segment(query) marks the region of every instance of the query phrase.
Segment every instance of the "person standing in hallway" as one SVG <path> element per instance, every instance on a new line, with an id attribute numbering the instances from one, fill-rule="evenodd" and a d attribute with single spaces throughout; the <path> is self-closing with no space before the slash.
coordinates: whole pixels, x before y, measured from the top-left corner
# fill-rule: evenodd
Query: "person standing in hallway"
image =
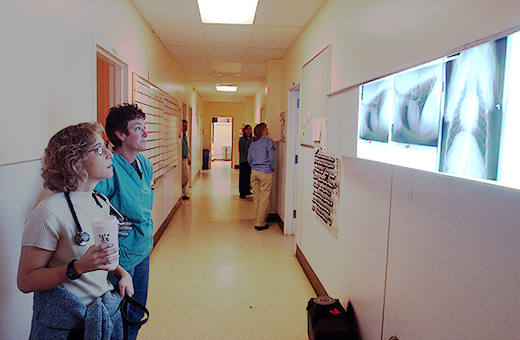
<path id="1" fill-rule="evenodd" d="M 189 165 L 191 165 L 191 160 L 189 156 L 189 149 L 187 137 L 186 133 L 188 129 L 188 124 L 187 120 L 182 120 L 182 134 L 183 132 L 182 139 L 182 195 L 183 193 L 182 200 L 189 200 L 188 192 L 189 172 Z"/>
<path id="2" fill-rule="evenodd" d="M 255 126 L 253 140 L 248 151 L 248 161 L 252 167 L 251 176 L 251 182 L 253 193 L 253 198 L 256 216 L 254 223 L 256 230 L 263 230 L 269 227 L 266 223 L 270 201 L 270 196 L 273 173 L 275 169 L 275 163 L 274 152 L 275 148 L 274 143 L 271 139 L 267 137 L 269 133 L 267 125 L 263 122 Z"/>
<path id="3" fill-rule="evenodd" d="M 140 153 L 146 149 L 147 135 L 145 128 L 145 113 L 134 104 L 123 104 L 110 108 L 107 116 L 105 129 L 107 135 L 115 150 L 113 161 L 114 176 L 98 183 L 95 190 L 106 195 L 112 203 L 127 219 L 132 224 L 131 228 L 120 228 L 119 244 L 120 248 L 120 265 L 129 272 L 132 277 L 135 292 L 133 298 L 142 304 L 146 305 L 148 290 L 150 253 L 153 247 L 153 221 L 151 215 L 154 196 L 154 191 L 151 185 L 153 178 L 153 167 L 150 161 Z M 130 320 L 141 320 L 144 315 L 142 310 L 129 306 Z M 136 340 L 139 327 L 129 327 L 129 339 Z"/>
<path id="4" fill-rule="evenodd" d="M 252 141 L 251 137 L 252 131 L 252 127 L 249 125 L 245 125 L 243 129 L 243 134 L 240 138 L 238 143 L 239 145 L 240 162 L 239 169 L 239 190 L 240 198 L 244 198 L 248 195 L 251 195 L 251 184 L 250 180 L 251 172 L 251 167 L 248 161 L 248 152 L 250 145 Z"/>
<path id="5" fill-rule="evenodd" d="M 102 125 L 95 123 L 82 123 L 64 128 L 51 138 L 43 155 L 41 173 L 45 187 L 52 191 L 27 217 L 22 238 L 22 248 L 19 263 L 17 282 L 19 289 L 25 293 L 34 292 L 34 313 L 32 319 L 30 339 L 74 339 L 95 338 L 98 334 L 108 338 L 122 338 L 123 330 L 121 315 L 117 313 L 120 299 L 108 279 L 109 263 L 118 259 L 118 249 L 111 243 L 95 245 L 91 222 L 98 217 L 105 216 L 108 204 L 96 203 L 93 190 L 98 182 L 113 176 L 112 161 L 113 154 L 105 148 L 101 135 Z M 113 272 L 119 279 L 119 294 L 133 296 L 131 275 L 119 265 Z"/>

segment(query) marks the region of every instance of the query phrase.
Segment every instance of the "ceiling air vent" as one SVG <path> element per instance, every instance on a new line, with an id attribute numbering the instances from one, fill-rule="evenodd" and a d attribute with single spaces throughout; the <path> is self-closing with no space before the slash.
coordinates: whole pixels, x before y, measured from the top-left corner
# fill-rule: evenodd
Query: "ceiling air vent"
<path id="1" fill-rule="evenodd" d="M 241 75 L 241 73 L 233 72 L 223 72 L 213 71 L 210 75 L 211 77 L 220 78 L 239 78 Z"/>

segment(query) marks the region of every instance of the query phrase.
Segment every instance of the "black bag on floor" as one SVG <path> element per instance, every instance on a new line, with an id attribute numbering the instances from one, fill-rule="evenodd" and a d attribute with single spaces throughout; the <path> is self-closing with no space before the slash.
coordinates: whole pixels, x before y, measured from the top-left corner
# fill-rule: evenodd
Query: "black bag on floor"
<path id="1" fill-rule="evenodd" d="M 329 297 L 318 297 L 309 299 L 307 308 L 308 314 L 308 334 L 310 340 L 359 340 L 359 334 L 355 322 L 355 318 L 352 313 L 347 313 L 340 303 L 338 299 L 333 299 Z"/>

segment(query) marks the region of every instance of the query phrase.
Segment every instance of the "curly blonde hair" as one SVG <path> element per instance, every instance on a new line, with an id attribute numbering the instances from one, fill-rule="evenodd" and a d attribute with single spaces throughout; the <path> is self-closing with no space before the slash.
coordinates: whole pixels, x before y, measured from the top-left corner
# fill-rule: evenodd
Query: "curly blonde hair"
<path id="1" fill-rule="evenodd" d="M 84 166 L 84 162 L 90 149 L 93 145 L 96 139 L 96 134 L 101 134 L 103 130 L 102 124 L 97 123 L 85 123 L 68 126 L 57 133 L 51 138 L 44 153 L 42 163 L 42 177 L 44 181 L 44 186 L 54 192 L 60 192 L 75 191 L 88 175 Z"/>

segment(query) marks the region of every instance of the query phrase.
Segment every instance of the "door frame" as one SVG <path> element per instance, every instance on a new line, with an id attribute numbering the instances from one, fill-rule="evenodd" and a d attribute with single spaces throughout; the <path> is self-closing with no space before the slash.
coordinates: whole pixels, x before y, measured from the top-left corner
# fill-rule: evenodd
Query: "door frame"
<path id="1" fill-rule="evenodd" d="M 286 167 L 285 176 L 285 208 L 284 235 L 295 235 L 296 217 L 294 213 L 297 209 L 297 192 L 298 170 L 298 164 L 295 162 L 298 155 L 300 122 L 300 84 L 299 84 L 289 89 L 288 98 L 287 131 Z"/>
<path id="2" fill-rule="evenodd" d="M 94 44 L 93 63 L 93 69 L 94 67 L 93 75 L 94 79 L 93 84 L 93 93 L 92 120 L 101 122 L 104 126 L 105 121 L 99 121 L 99 114 L 97 108 L 97 64 L 98 58 L 109 63 L 112 68 L 109 75 L 112 89 L 114 91 L 113 95 L 114 101 L 112 106 L 128 102 L 129 87 L 127 58 L 123 55 L 119 54 L 117 56 L 109 52 L 107 48 L 106 48 L 101 45 L 108 46 L 100 42 Z M 104 116 L 106 119 L 107 111 Z"/>
<path id="3" fill-rule="evenodd" d="M 230 153 L 231 151 L 230 160 L 230 167 L 234 169 L 233 160 L 233 154 L 234 136 L 233 132 L 234 126 L 234 120 L 232 116 L 221 117 L 219 116 L 212 116 L 211 121 L 211 146 L 210 153 L 212 160 L 214 157 L 214 152 L 213 148 L 214 146 L 215 132 L 215 128 L 214 124 L 217 123 L 226 123 L 230 124 L 230 137 L 231 143 L 230 148 L 231 146 Z"/>

